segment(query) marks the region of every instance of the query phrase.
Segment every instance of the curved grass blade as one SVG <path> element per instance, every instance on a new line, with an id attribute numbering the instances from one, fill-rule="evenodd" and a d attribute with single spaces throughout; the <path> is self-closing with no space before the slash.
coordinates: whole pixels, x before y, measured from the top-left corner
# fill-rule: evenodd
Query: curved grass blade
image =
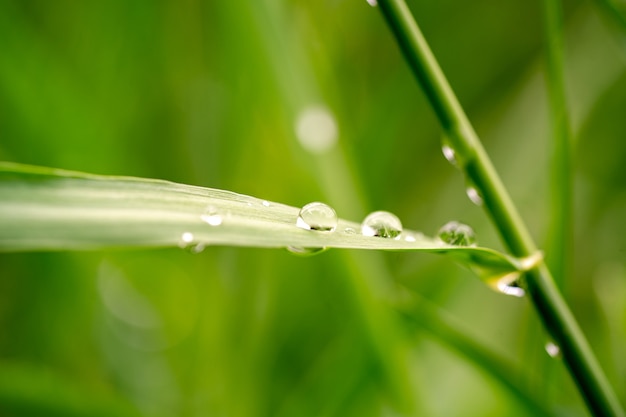
<path id="1" fill-rule="evenodd" d="M 326 232 L 306 230 L 296 226 L 299 208 L 226 191 L 181 184 L 160 180 L 97 175 L 10 163 L 0 163 L 0 251 L 89 250 L 107 248 L 140 247 L 173 247 L 183 245 L 219 245 L 261 247 L 332 248 L 434 252 L 445 253 L 466 264 L 480 267 L 481 275 L 510 273 L 519 269 L 518 263 L 508 256 L 487 248 L 451 246 L 417 232 L 405 231 L 395 239 L 365 236 L 360 233 L 360 224 L 340 218 L 335 232 Z"/>

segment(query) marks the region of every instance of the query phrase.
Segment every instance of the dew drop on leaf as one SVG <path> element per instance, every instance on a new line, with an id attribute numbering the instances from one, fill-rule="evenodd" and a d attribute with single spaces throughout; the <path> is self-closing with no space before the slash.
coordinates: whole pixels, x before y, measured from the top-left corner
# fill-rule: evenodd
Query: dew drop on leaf
<path id="1" fill-rule="evenodd" d="M 194 254 L 202 252 L 205 248 L 205 244 L 193 242 L 195 241 L 193 233 L 189 232 L 183 232 L 179 240 L 178 246 L 183 249 L 189 252 Z"/>
<path id="2" fill-rule="evenodd" d="M 476 244 L 476 238 L 473 229 L 469 226 L 456 221 L 450 221 L 440 228 L 437 234 L 438 238 L 445 243 L 456 246 L 471 246 Z"/>
<path id="3" fill-rule="evenodd" d="M 364 236 L 373 236 L 385 238 L 397 238 L 402 232 L 402 225 L 398 217 L 391 213 L 386 211 L 377 211 L 368 215 L 363 221 L 361 227 L 361 231 Z"/>
<path id="4" fill-rule="evenodd" d="M 287 249 L 290 253 L 300 256 L 309 256 L 316 255 L 323 252 L 327 250 L 327 248 L 323 247 L 314 248 L 289 246 Z"/>
<path id="5" fill-rule="evenodd" d="M 193 234 L 190 232 L 185 232 L 181 235 L 178 246 L 182 248 L 187 248 L 193 242 L 194 238 Z"/>
<path id="6" fill-rule="evenodd" d="M 335 230 L 337 226 L 338 220 L 337 214 L 333 208 L 323 203 L 317 202 L 313 202 L 306 205 L 300 210 L 296 223 L 297 226 L 303 229 L 327 232 L 331 232 Z"/>
<path id="7" fill-rule="evenodd" d="M 218 226 L 222 224 L 223 220 L 222 216 L 219 213 L 215 207 L 211 206 L 209 206 L 201 216 L 200 216 L 203 221 L 212 226 Z"/>
<path id="8" fill-rule="evenodd" d="M 367 2 L 370 6 L 375 7 L 379 4 L 378 3 L 377 0 L 367 0 Z"/>

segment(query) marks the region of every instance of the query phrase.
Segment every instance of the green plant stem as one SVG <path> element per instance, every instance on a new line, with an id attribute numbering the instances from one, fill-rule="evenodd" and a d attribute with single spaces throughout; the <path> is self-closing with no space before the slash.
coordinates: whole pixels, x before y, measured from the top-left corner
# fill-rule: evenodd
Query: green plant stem
<path id="1" fill-rule="evenodd" d="M 563 288 L 565 276 L 568 276 L 568 268 L 572 246 L 572 207 L 571 146 L 569 119 L 566 102 L 564 71 L 562 16 L 560 0 L 542 0 L 544 21 L 546 73 L 546 79 L 550 112 L 552 145 L 551 208 L 550 230 L 548 240 L 548 262 L 559 287 Z"/>
<path id="2" fill-rule="evenodd" d="M 379 0 L 378 4 L 387 22 L 395 36 L 408 62 L 429 99 L 456 153 L 460 166 L 482 195 L 484 206 L 509 249 L 516 257 L 523 258 L 536 254 L 537 248 L 498 175 L 418 27 L 404 0 Z M 549 271 L 543 261 L 526 272 L 528 292 L 545 326 L 561 349 L 564 361 L 588 406 L 595 415 L 610 416 L 623 416 L 624 412 L 573 315 L 559 292 Z"/>

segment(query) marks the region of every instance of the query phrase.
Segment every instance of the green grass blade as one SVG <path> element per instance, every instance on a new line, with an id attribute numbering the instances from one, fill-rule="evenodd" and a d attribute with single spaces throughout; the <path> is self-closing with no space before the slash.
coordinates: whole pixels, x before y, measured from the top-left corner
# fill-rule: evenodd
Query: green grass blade
<path id="1" fill-rule="evenodd" d="M 543 0 L 544 11 L 546 76 L 548 92 L 552 138 L 551 216 L 547 252 L 551 271 L 557 284 L 562 288 L 564 283 L 564 277 L 568 275 L 568 266 L 572 249 L 572 210 L 571 141 L 569 116 L 566 100 L 564 70 L 562 16 L 562 9 L 560 0 Z"/>
<path id="2" fill-rule="evenodd" d="M 179 184 L 167 181 L 126 177 L 103 176 L 9 163 L 0 163 L 0 251 L 79 250 L 124 247 L 161 247 L 217 245 L 260 247 L 337 248 L 419 251 L 450 254 L 457 260 L 486 272 L 479 274 L 487 278 L 491 274 L 509 273 L 520 269 L 516 260 L 488 248 L 451 246 L 417 232 L 404 231 L 397 239 L 364 236 L 360 232 L 360 223 L 339 219 L 335 232 L 325 232 L 306 230 L 296 226 L 299 208 L 226 191 Z"/>

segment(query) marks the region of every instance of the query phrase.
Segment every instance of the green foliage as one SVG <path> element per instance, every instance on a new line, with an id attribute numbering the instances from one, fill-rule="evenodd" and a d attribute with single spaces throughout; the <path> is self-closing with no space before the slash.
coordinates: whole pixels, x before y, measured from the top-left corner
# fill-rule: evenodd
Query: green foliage
<path id="1" fill-rule="evenodd" d="M 543 410 L 556 415 L 583 415 L 584 406 L 559 360 L 548 359 L 541 347 L 548 340 L 526 300 L 496 294 L 445 258 L 421 253 L 332 250 L 307 259 L 274 249 L 208 247 L 196 256 L 179 249 L 0 254 L 0 375 L 0 415 L 70 415 L 72 408 L 84 414 L 162 416 L 223 416 L 536 415 Z M 406 227 L 432 235 L 451 218 L 473 225 L 481 245 L 499 249 L 499 241 L 479 209 L 462 195 L 466 184 L 439 154 L 440 129 L 377 10 L 363 1 L 141 2 L 114 1 L 91 3 L 3 0 L 0 9 L 0 159 L 102 174 L 156 178 L 255 195 L 297 207 L 314 200 L 329 202 L 343 218 L 358 220 L 374 209 L 395 212 Z M 566 84 L 573 128 L 574 245 L 566 296 L 623 403 L 626 399 L 625 318 L 625 198 L 621 112 L 626 96 L 623 33 L 591 3 L 568 1 L 564 13 Z M 541 78 L 541 6 L 524 1 L 409 2 L 435 53 L 475 126 L 535 238 L 544 240 L 549 220 L 547 107 Z M 331 114 L 339 131 L 338 146 L 323 154 L 312 154 L 301 146 L 294 128 L 304 109 L 320 105 Z M 52 382 L 42 382 L 41 368 Z"/>

